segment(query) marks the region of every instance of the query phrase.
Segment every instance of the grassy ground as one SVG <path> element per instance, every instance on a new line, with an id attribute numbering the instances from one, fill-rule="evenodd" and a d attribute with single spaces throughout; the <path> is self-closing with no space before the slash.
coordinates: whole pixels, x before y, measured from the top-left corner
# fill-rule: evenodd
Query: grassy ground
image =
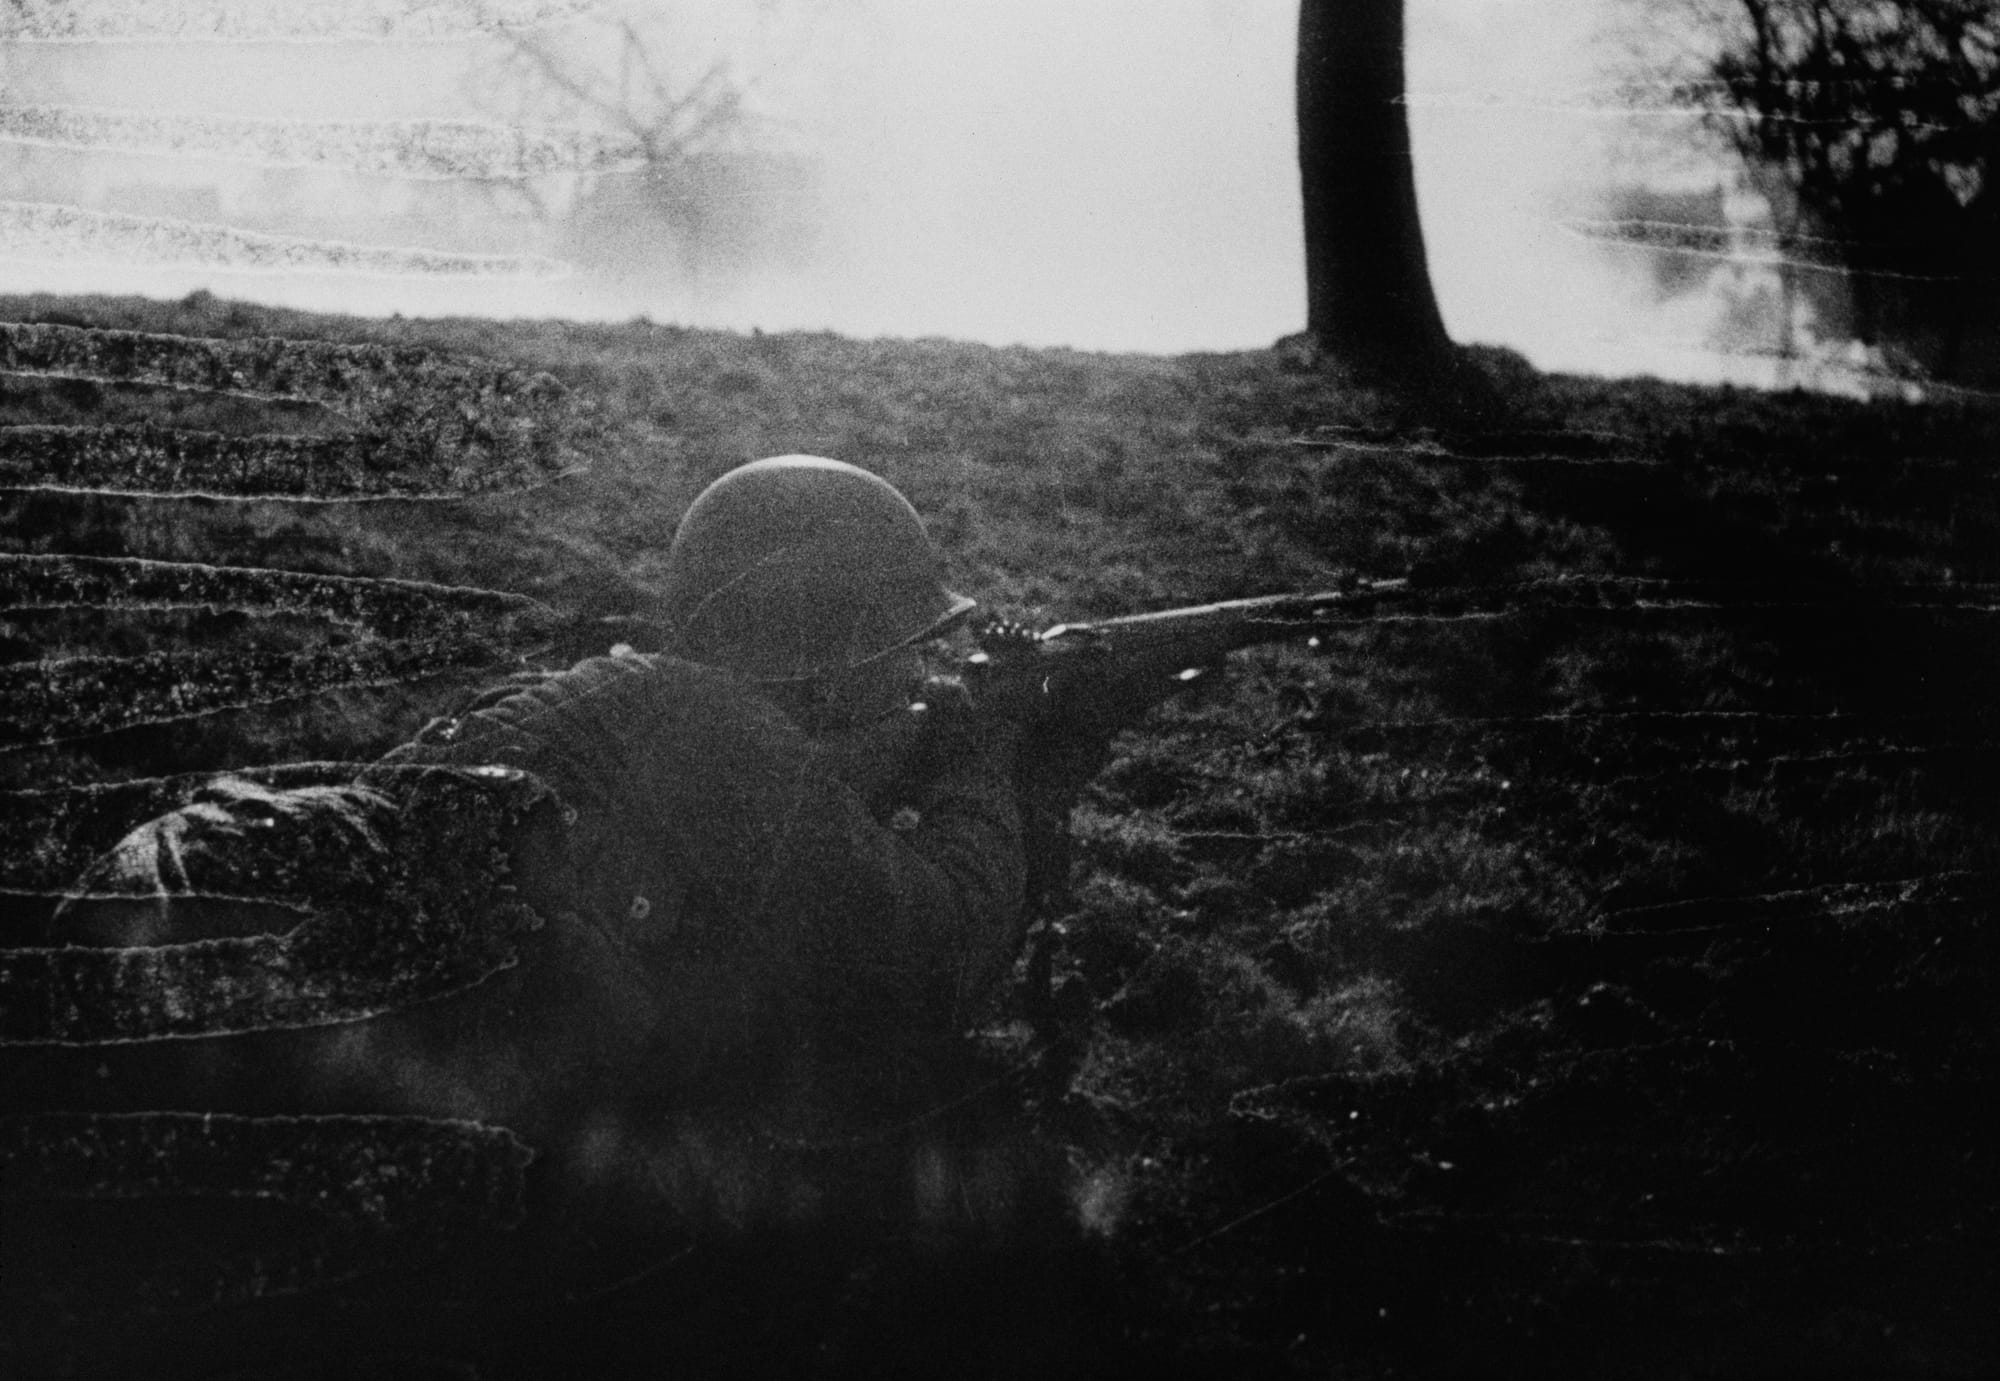
<path id="1" fill-rule="evenodd" d="M 1517 409 L 1507 431 L 1443 436 L 1398 426 L 1378 401 L 1271 353 L 1156 358 L 624 326 L 346 321 L 220 304 L 8 299 L 0 317 L 222 337 L 273 335 L 421 346 L 552 372 L 587 408 L 588 471 L 521 495 L 339 506 L 0 494 L 0 540 L 8 550 L 95 552 L 406 577 L 523 592 L 580 614 L 644 613 L 677 515 L 704 483 L 744 459 L 799 450 L 850 459 L 884 473 L 925 512 L 960 585 L 1003 613 L 1052 620 L 1332 584 L 1347 569 L 1484 595 L 1237 659 L 1225 685 L 1159 711 L 1120 750 L 1077 814 L 1073 893 L 1056 925 L 1033 1084 L 1017 1112 L 1064 1164 L 1066 1256 L 1088 1283 L 1061 1330 L 1007 1253 L 906 1295 L 894 1265 L 831 1312 L 769 1310 L 825 1366 L 868 1356 L 968 1311 L 1000 1315 L 990 1374 L 1140 1358 L 1156 1369 L 1223 1374 L 1982 1375 L 2000 1365 L 1994 1149 L 1975 1127 L 1995 1095 L 1997 816 L 1993 589 L 2000 579 L 2000 412 L 1968 402 L 1923 407 L 1537 376 L 1497 353 L 1485 362 Z M 11 786 L 379 752 L 480 675 L 476 673 L 0 755 Z M 0 421 L 90 423 L 127 416 L 261 432 L 315 424 L 205 395 L 0 377 Z M 229 623 L 18 617 L 5 629 L 13 655 L 312 635 Z M 1556 598 L 1545 580 L 1665 579 L 1653 597 Z"/>

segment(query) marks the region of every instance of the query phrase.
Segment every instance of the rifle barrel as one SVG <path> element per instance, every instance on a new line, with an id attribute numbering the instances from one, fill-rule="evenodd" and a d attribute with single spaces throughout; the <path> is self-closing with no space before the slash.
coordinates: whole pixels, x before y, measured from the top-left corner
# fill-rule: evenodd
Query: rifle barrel
<path id="1" fill-rule="evenodd" d="M 980 650 L 967 664 L 978 686 L 974 696 L 995 713 L 1031 721 L 1077 715 L 1103 720 L 1112 705 L 1111 720 L 1130 719 L 1154 702 L 1199 679 L 1187 673 L 1203 670 L 1233 651 L 1338 626 L 1377 600 L 1403 591 L 1405 580 L 1370 581 L 1336 591 L 1256 597 L 1059 625 L 1023 641 Z"/>
<path id="2" fill-rule="evenodd" d="M 1402 593 L 1408 583 L 1400 578 L 1365 582 L 1356 588 L 1307 594 L 1279 594 L 1056 625 L 1040 635 L 1043 642 L 1108 640 L 1130 646 L 1223 634 L 1232 629 L 1241 646 L 1335 625 L 1379 599 Z"/>

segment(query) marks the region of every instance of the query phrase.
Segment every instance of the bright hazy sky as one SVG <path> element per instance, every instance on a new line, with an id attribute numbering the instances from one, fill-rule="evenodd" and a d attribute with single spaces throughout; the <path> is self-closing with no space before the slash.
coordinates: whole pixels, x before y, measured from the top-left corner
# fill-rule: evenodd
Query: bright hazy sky
<path id="1" fill-rule="evenodd" d="M 141 291 L 176 297 L 196 288 L 331 311 L 629 317 L 746 329 L 827 328 L 851 335 L 939 335 L 990 341 L 1160 352 L 1261 347 L 1303 325 L 1303 289 L 1291 90 L 1295 0 L 677 0 L 629 7 L 660 23 L 682 74 L 728 59 L 773 139 L 820 161 L 822 198 L 811 259 L 780 270 L 608 289 L 588 275 L 464 281 L 357 260 L 304 273 L 247 273 L 154 262 L 17 211 L 0 219 L 0 290 Z M 1718 361 L 1687 349 L 1701 338 L 1700 306 L 1666 313 L 1650 303 L 1631 253 L 1580 238 L 1557 222 L 1604 215 L 1597 193 L 1614 180 L 1646 176 L 1617 141 L 1634 123 L 1591 97 L 1619 55 L 1607 27 L 1622 0 L 1407 0 L 1412 128 L 1431 267 L 1448 325 L 1458 339 L 1511 345 L 1544 367 L 1713 376 Z M 495 49 L 479 36 L 398 41 L 14 42 L 6 56 L 4 105 L 40 104 L 188 117 L 245 116 L 296 120 L 496 117 L 489 80 L 473 75 Z M 114 168 L 122 180 L 229 186 L 243 167 L 210 158 L 31 152 Z M 396 206 L 393 179 L 345 175 L 349 207 Z M 366 0 L 377 9 L 452 11 L 456 0 Z M 408 222 L 387 222 L 376 244 L 409 244 Z M 183 0 L 252 14 L 260 0 Z M 80 12 L 107 12 L 113 0 L 67 0 Z M 21 147 L 0 140 L 0 176 Z"/>

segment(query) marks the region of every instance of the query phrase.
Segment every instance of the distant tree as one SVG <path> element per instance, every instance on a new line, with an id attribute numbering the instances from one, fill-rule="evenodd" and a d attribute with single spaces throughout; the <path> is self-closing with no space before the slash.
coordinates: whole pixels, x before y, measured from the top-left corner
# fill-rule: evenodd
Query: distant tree
<path id="1" fill-rule="evenodd" d="M 511 97 L 516 124 L 581 122 L 601 126 L 627 140 L 649 169 L 665 169 L 740 132 L 745 121 L 741 90 L 724 63 L 715 63 L 691 80 L 679 78 L 662 59 L 667 41 L 628 14 L 613 14 L 594 25 L 561 30 L 502 30 L 506 45 L 499 71 L 485 74 L 494 87 Z"/>
<path id="2" fill-rule="evenodd" d="M 1786 254 L 1843 268 L 1849 277 L 1853 333 L 1864 342 L 1912 347 L 1941 377 L 1956 374 L 1969 327 L 1991 316 L 2000 294 L 2000 21 L 1994 0 L 1730 0 L 1711 14 L 1725 37 L 1703 78 L 1682 90 L 1684 99 L 1701 105 L 1771 202 Z"/>
<path id="3" fill-rule="evenodd" d="M 526 198 L 538 216 L 561 225 L 564 251 L 600 278 L 643 293 L 658 285 L 699 288 L 704 278 L 798 256 L 814 234 L 815 169 L 807 160 L 767 146 L 766 131 L 748 111 L 745 88 L 724 61 L 695 70 L 683 62 L 671 14 L 622 3 L 586 22 L 556 29 L 505 31 L 502 54 L 480 74 L 481 98 L 520 126 L 582 128 L 602 135 L 616 165 L 585 170 L 571 194 L 563 197 L 524 179 L 493 190 Z"/>
<path id="4" fill-rule="evenodd" d="M 1446 333 L 1430 278 L 1415 186 L 1404 90 L 1404 0 L 1301 0 L 1297 47 L 1296 94 L 1307 286 L 1307 332 L 1322 352 L 1369 381 L 1428 393 L 1446 385 L 1465 368 Z"/>

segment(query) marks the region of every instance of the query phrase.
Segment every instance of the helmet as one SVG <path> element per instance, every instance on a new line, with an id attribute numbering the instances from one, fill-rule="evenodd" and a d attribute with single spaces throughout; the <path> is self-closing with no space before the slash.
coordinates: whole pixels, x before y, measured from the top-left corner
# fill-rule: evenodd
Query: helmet
<path id="1" fill-rule="evenodd" d="M 942 562 L 913 507 L 891 484 L 857 467 L 821 457 L 788 455 L 748 463 L 722 476 L 696 497 L 678 528 L 667 558 L 665 612 L 683 657 L 762 679 L 803 679 L 858 666 L 936 634 L 971 609 L 975 602 L 944 587 Z"/>

